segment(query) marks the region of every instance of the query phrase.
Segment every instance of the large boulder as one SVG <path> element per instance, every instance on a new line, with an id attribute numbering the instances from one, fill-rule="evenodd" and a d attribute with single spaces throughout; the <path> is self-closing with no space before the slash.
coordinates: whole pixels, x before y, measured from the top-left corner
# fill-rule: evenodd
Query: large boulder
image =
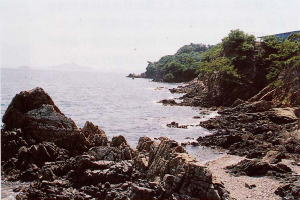
<path id="1" fill-rule="evenodd" d="M 35 88 L 29 91 L 25 91 L 21 92 L 14 97 L 3 117 L 4 129 L 8 135 L 8 131 L 12 131 L 13 129 L 20 128 L 24 136 L 23 139 L 31 144 L 36 144 L 42 142 L 53 142 L 60 147 L 70 150 L 70 154 L 77 154 L 87 150 L 91 147 L 96 146 L 107 146 L 108 140 L 103 130 L 99 129 L 99 127 L 90 122 L 86 122 L 85 126 L 81 129 L 78 128 L 73 120 L 67 117 L 61 112 L 47 93 L 41 88 Z M 8 149 L 15 144 L 10 144 L 4 147 Z M 19 145 L 21 141 L 16 140 L 16 145 Z M 14 136 L 10 134 L 12 138 Z"/>
<path id="2" fill-rule="evenodd" d="M 68 149 L 68 150 L 81 151 L 87 150 L 87 147 L 89 144 L 84 135 L 81 133 L 72 119 L 68 118 L 59 112 L 56 112 L 54 105 L 47 105 L 43 104 L 40 108 L 29 111 L 25 114 L 23 126 L 22 128 L 25 134 L 31 137 L 38 142 L 48 141 L 49 142 L 53 142 L 59 146 Z"/>
<path id="3" fill-rule="evenodd" d="M 38 87 L 28 91 L 23 91 L 16 95 L 11 102 L 3 116 L 2 120 L 5 125 L 5 128 L 10 130 L 14 128 L 22 128 L 24 124 L 25 113 L 32 110 L 40 108 L 43 104 L 45 104 L 52 105 L 54 110 L 58 113 L 62 114 L 63 115 L 56 105 L 54 103 L 50 96 L 41 88 Z"/>

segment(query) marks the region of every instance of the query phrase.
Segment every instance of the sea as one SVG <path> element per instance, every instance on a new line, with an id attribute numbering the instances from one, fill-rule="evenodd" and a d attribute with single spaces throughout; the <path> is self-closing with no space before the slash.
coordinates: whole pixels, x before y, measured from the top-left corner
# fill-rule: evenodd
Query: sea
<path id="1" fill-rule="evenodd" d="M 181 143 L 195 140 L 200 136 L 212 134 L 211 132 L 197 125 L 202 121 L 207 120 L 218 115 L 216 111 L 210 111 L 203 108 L 182 106 L 165 106 L 158 102 L 163 99 L 167 99 L 176 98 L 176 102 L 184 94 L 173 94 L 168 90 L 181 84 L 154 82 L 149 79 L 129 78 L 123 73 L 106 73 L 98 71 L 65 71 L 43 70 L 19 69 L 1 69 L 1 119 L 12 98 L 19 92 L 32 89 L 36 87 L 42 87 L 50 96 L 54 102 L 65 115 L 73 119 L 78 127 L 83 127 L 86 121 L 90 121 L 104 130 L 109 138 L 122 134 L 133 148 L 137 145 L 139 137 L 146 136 L 153 138 L 168 137 Z M 186 146 L 187 151 L 200 161 L 207 161 L 219 157 L 221 153 L 213 149 L 200 146 Z M 16 184 L 2 182 L 2 199 L 14 199 L 15 195 L 12 190 Z M 195 125 L 190 126 L 186 129 L 178 128 L 170 128 L 165 125 L 174 121 L 182 125 Z"/>

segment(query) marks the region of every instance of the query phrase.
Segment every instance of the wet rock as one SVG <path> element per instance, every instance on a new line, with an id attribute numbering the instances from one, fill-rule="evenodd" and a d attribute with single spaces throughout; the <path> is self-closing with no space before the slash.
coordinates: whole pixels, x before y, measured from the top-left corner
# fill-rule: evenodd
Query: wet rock
<path id="1" fill-rule="evenodd" d="M 188 127 L 188 125 L 179 125 L 179 124 L 175 122 L 170 122 L 172 123 L 167 124 L 167 127 L 174 128 L 180 128 L 187 129 Z"/>
<path id="2" fill-rule="evenodd" d="M 164 105 L 172 105 L 170 106 L 178 105 L 178 103 L 173 99 L 165 99 L 160 101 L 157 103 L 162 103 Z"/>

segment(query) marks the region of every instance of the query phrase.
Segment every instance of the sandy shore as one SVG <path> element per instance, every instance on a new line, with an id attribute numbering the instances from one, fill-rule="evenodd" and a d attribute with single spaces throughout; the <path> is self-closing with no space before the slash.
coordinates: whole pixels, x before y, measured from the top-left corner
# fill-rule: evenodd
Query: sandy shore
<path id="1" fill-rule="evenodd" d="M 212 173 L 216 182 L 223 182 L 226 189 L 230 192 L 230 196 L 237 200 L 280 200 L 281 198 L 274 193 L 277 188 L 281 185 L 279 181 L 272 179 L 268 177 L 259 177 L 239 176 L 237 177 L 227 173 L 225 167 L 235 164 L 244 159 L 244 157 L 242 157 L 231 155 L 225 155 L 215 160 L 204 163 L 209 169 Z M 245 184 L 251 185 L 255 185 L 256 187 L 249 189 Z"/>

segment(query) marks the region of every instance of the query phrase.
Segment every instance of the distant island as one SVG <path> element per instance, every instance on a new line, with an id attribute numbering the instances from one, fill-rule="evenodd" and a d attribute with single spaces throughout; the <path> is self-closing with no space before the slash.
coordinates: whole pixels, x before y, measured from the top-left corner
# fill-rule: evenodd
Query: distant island
<path id="1" fill-rule="evenodd" d="M 24 65 L 20 66 L 16 69 L 25 70 L 31 70 L 31 67 Z"/>

